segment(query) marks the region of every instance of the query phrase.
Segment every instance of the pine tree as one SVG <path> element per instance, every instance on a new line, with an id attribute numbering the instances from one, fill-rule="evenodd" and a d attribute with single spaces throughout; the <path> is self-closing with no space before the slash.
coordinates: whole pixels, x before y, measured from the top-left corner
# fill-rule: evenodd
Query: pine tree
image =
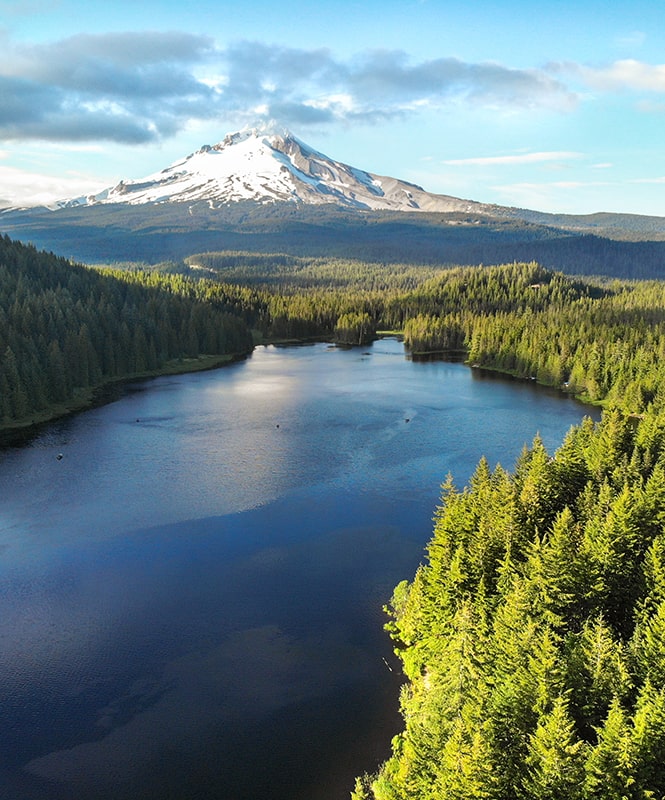
<path id="1" fill-rule="evenodd" d="M 580 727 L 586 729 L 591 736 L 591 730 L 601 725 L 614 698 L 628 699 L 633 688 L 633 681 L 628 665 L 624 646 L 618 639 L 601 614 L 585 621 L 581 631 L 569 644 L 567 663 L 569 672 L 568 683 L 571 687 L 571 696 L 577 709 L 577 715 Z"/>
<path id="2" fill-rule="evenodd" d="M 634 774 L 636 782 L 643 792 L 645 797 L 663 797 L 665 793 L 665 771 L 662 767 L 665 763 L 665 686 L 656 686 L 648 679 L 643 686 L 637 698 L 633 720 L 632 748 L 634 763 Z"/>
<path id="3" fill-rule="evenodd" d="M 618 698 L 614 697 L 610 704 L 606 720 L 597 730 L 597 742 L 590 751 L 585 766 L 584 794 L 585 800 L 640 800 L 643 796 L 636 785 L 634 775 L 634 760 L 632 751 L 631 728 Z"/>
<path id="4" fill-rule="evenodd" d="M 665 686 L 665 599 L 657 607 L 651 616 L 640 623 L 636 628 L 634 636 L 631 642 L 631 650 L 635 658 L 637 670 L 642 680 L 649 680 L 653 686 Z"/>
<path id="5" fill-rule="evenodd" d="M 573 722 L 568 711 L 568 703 L 564 696 L 559 696 L 554 701 L 551 711 L 542 715 L 535 731 L 530 738 L 526 763 L 527 773 L 523 786 L 525 796 L 532 800 L 576 800 L 583 797 L 582 792 L 586 746 L 576 735 Z"/>

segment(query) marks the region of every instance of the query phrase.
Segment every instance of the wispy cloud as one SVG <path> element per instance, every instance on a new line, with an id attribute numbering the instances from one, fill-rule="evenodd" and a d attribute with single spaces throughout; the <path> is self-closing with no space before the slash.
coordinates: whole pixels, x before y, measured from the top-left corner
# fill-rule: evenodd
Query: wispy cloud
<path id="1" fill-rule="evenodd" d="M 77 142 L 96 140 L 138 144 L 168 138 L 192 123 L 215 119 L 249 122 L 259 117 L 278 119 L 286 124 L 315 125 L 337 122 L 374 122 L 459 105 L 526 111 L 537 107 L 562 112 L 573 108 L 577 97 L 561 81 L 542 70 L 515 69 L 496 63 L 468 63 L 452 57 L 415 61 L 402 51 L 370 50 L 342 60 L 326 48 L 304 49 L 243 40 L 222 48 L 209 37 L 177 32 L 82 34 L 54 42 L 29 45 L 15 43 L 6 33 L 0 35 L 3 57 L 0 67 L 0 140 L 36 139 Z"/>
<path id="2" fill-rule="evenodd" d="M 103 187 L 98 180 L 82 175 L 50 176 L 43 173 L 30 172 L 0 164 L 0 184 L 5 191 L 9 188 L 9 194 L 5 197 L 0 196 L 0 207 L 5 207 L 10 205 L 19 206 L 29 206 L 51 203 L 54 198 L 73 197 L 100 191 Z"/>
<path id="3" fill-rule="evenodd" d="M 647 36 L 645 32 L 637 30 L 634 30 L 618 37 L 617 38 L 617 44 L 621 47 L 629 47 L 631 48 L 640 47 L 645 43 Z"/>
<path id="4" fill-rule="evenodd" d="M 560 162 L 583 157 L 583 154 L 571 151 L 545 151 L 498 156 L 476 157 L 448 160 L 442 162 L 447 165 L 468 166 L 506 165 L 511 166 L 523 164 L 528 164 L 550 162 Z"/>
<path id="5" fill-rule="evenodd" d="M 603 91 L 611 91 L 634 90 L 660 93 L 665 92 L 665 64 L 650 64 L 632 59 L 623 59 L 602 67 L 593 67 L 572 63 L 553 65 L 554 71 L 573 73 L 589 87 Z"/>

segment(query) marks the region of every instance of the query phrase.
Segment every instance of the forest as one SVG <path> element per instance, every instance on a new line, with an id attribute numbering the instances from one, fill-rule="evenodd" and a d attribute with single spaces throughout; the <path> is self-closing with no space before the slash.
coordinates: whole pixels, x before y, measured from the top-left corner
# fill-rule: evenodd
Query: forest
<path id="1" fill-rule="evenodd" d="M 665 794 L 665 486 L 665 418 L 652 412 L 637 420 L 609 409 L 596 427 L 588 419 L 572 430 L 552 457 L 537 437 L 522 453 L 512 473 L 481 460 L 467 487 L 458 490 L 450 476 L 444 483 L 426 559 L 411 582 L 398 584 L 389 607 L 389 628 L 408 679 L 399 698 L 405 728 L 393 741 L 393 754 L 376 775 L 358 778 L 353 800 L 411 798 L 608 800 L 662 798 Z"/>
<path id="2" fill-rule="evenodd" d="M 6 427 L 39 419 L 90 403 L 91 392 L 109 381 L 157 373 L 171 361 L 178 370 L 186 369 L 182 359 L 195 359 L 203 354 L 219 356 L 249 352 L 253 346 L 251 333 L 236 310 L 232 299 L 201 302 L 179 285 L 180 279 L 116 271 L 107 275 L 0 236 L 0 425 Z"/>
<path id="3" fill-rule="evenodd" d="M 482 459 L 467 487 L 446 477 L 424 560 L 413 579 L 398 584 L 387 608 L 387 627 L 407 680 L 399 698 L 404 728 L 392 742 L 392 755 L 375 774 L 358 777 L 352 796 L 356 800 L 655 800 L 665 797 L 665 338 L 665 283 L 574 278 L 529 262 L 482 268 L 371 264 L 340 259 L 236 252 L 206 253 L 156 268 L 90 269 L 4 238 L 0 240 L 0 418 L 6 427 L 109 380 L 139 376 L 207 354 L 247 354 L 255 343 L 312 337 L 354 346 L 384 331 L 401 332 L 413 358 L 432 353 L 464 358 L 471 367 L 493 369 L 560 388 L 605 407 L 600 424 L 587 419 L 570 431 L 559 449 L 551 455 L 537 436 L 511 471 Z"/>
<path id="4" fill-rule="evenodd" d="M 551 215 L 497 207 L 495 216 L 475 212 L 439 213 L 379 211 L 359 212 L 327 204 L 311 206 L 287 202 L 263 205 L 246 200 L 216 209 L 202 201 L 188 205 L 188 214 L 182 214 L 179 203 L 160 203 L 142 206 L 115 204 L 60 209 L 54 212 L 42 207 L 2 212 L 2 230 L 11 236 L 90 264 L 142 259 L 152 265 L 169 259 L 179 260 L 206 250 L 235 250 L 269 254 L 277 252 L 299 257 L 344 259 L 368 262 L 406 262 L 428 266 L 481 265 L 534 260 L 548 268 L 572 274 L 605 275 L 646 279 L 662 276 L 665 262 L 662 218 L 604 214 L 585 216 Z"/>

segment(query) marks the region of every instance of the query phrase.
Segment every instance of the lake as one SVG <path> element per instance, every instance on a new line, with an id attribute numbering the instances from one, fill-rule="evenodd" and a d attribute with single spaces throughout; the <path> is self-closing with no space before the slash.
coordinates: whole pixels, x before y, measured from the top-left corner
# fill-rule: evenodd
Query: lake
<path id="1" fill-rule="evenodd" d="M 372 770 L 389 755 L 390 739 L 398 730 L 399 665 L 384 631 L 383 607 L 397 582 L 413 576 L 430 535 L 441 484 L 450 472 L 462 488 L 482 455 L 509 468 L 538 431 L 552 453 L 571 425 L 596 412 L 557 392 L 472 370 L 460 363 L 410 361 L 399 341 L 385 338 L 363 349 L 342 350 L 325 345 L 258 348 L 250 358 L 217 371 L 157 379 L 128 387 L 120 400 L 48 426 L 28 446 L 0 451 L 0 681 L 3 727 L 0 749 L 0 798 L 27 800 L 347 800 L 355 775 Z"/>

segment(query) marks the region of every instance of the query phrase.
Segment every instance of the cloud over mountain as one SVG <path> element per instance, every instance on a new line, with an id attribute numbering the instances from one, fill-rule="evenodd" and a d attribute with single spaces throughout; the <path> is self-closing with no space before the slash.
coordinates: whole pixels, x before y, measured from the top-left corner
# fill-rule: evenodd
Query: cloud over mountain
<path id="1" fill-rule="evenodd" d="M 243 40 L 220 48 L 211 37 L 177 32 L 81 34 L 49 43 L 19 44 L 5 34 L 1 42 L 5 56 L 0 65 L 0 140 L 35 139 L 61 141 L 103 140 L 129 144 L 156 141 L 173 135 L 193 121 L 224 119 L 242 122 L 278 117 L 287 124 L 320 125 L 337 121 L 378 121 L 459 103 L 500 108 L 544 108 L 570 110 L 577 97 L 558 79 L 539 69 L 513 69 L 497 63 L 469 63 L 452 57 L 416 61 L 400 50 L 368 50 L 346 60 L 336 57 L 328 48 L 306 49 Z"/>

